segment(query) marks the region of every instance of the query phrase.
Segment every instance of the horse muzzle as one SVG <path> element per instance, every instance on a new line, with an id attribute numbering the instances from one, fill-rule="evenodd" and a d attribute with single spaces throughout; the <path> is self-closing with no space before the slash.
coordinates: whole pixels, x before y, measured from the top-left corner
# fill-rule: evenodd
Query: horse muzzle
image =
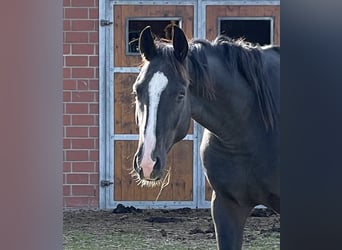
<path id="1" fill-rule="evenodd" d="M 139 177 L 141 180 L 152 181 L 157 181 L 162 178 L 163 175 L 161 161 L 159 157 L 156 157 L 155 160 L 150 159 L 152 158 L 146 159 L 141 159 L 137 153 L 134 158 L 134 168 L 137 173 L 138 173 Z"/>

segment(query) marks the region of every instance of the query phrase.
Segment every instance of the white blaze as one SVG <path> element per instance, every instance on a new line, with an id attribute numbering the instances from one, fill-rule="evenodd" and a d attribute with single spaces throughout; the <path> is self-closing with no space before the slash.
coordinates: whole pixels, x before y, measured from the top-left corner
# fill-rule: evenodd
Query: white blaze
<path id="1" fill-rule="evenodd" d="M 156 72 L 151 79 L 149 83 L 148 90 L 149 97 L 148 118 L 145 133 L 145 137 L 141 138 L 143 143 L 143 156 L 141 162 L 141 166 L 143 170 L 144 176 L 145 178 L 149 178 L 153 170 L 153 167 L 155 163 L 152 159 L 152 153 L 155 148 L 156 142 L 156 131 L 157 113 L 161 95 L 168 83 L 168 80 L 165 75 L 161 72 Z M 142 125 L 146 125 L 146 106 L 144 106 L 144 114 Z M 144 126 L 142 126 L 140 133 L 140 137 L 143 133 Z"/>

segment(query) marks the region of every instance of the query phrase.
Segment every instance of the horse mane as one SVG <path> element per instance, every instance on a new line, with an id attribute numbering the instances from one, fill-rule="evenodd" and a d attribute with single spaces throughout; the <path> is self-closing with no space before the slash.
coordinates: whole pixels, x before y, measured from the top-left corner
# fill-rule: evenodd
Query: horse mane
<path id="1" fill-rule="evenodd" d="M 209 47 L 210 43 L 205 40 L 195 40 L 189 43 L 189 50 L 188 57 L 189 63 L 188 65 L 190 73 L 190 89 L 199 95 L 210 100 L 215 99 L 215 91 L 214 86 L 210 72 L 206 53 L 204 48 Z"/>
<path id="2" fill-rule="evenodd" d="M 214 41 L 210 42 L 203 40 L 193 40 L 189 45 L 189 56 L 191 75 L 191 86 L 199 95 L 211 99 L 215 98 L 215 93 L 212 78 L 208 69 L 208 63 L 206 54 L 206 50 L 211 49 L 220 57 L 230 71 L 238 70 L 241 75 L 246 79 L 249 85 L 255 92 L 262 118 L 266 128 L 268 130 L 269 126 L 273 130 L 276 120 L 276 107 L 272 92 L 264 75 L 262 52 L 262 48 L 240 39 L 234 40 L 225 36 L 218 36 Z"/>

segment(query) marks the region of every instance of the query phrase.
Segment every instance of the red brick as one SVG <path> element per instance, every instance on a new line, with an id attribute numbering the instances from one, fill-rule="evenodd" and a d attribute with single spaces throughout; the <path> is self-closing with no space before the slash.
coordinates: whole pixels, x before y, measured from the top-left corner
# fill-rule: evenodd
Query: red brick
<path id="1" fill-rule="evenodd" d="M 76 7 L 93 7 L 97 6 L 95 4 L 95 0 L 71 0 L 71 6 Z"/>
<path id="2" fill-rule="evenodd" d="M 97 208 L 99 207 L 99 203 L 98 194 L 99 191 L 97 189 L 96 196 L 94 197 L 89 197 L 88 202 L 88 207 L 94 209 L 92 208 Z"/>
<path id="3" fill-rule="evenodd" d="M 89 8 L 89 19 L 98 19 L 99 15 L 99 9 L 97 8 Z"/>
<path id="4" fill-rule="evenodd" d="M 85 172 L 89 173 L 90 172 L 94 172 L 94 162 L 73 162 L 72 165 L 72 172 Z"/>
<path id="5" fill-rule="evenodd" d="M 89 174 L 89 184 L 99 184 L 99 176 L 96 172 L 96 174 Z"/>
<path id="6" fill-rule="evenodd" d="M 66 196 L 70 196 L 71 194 L 71 186 L 69 185 L 63 185 L 63 195 Z"/>
<path id="7" fill-rule="evenodd" d="M 63 76 L 64 80 L 66 78 L 71 78 L 71 69 L 69 68 L 63 68 Z"/>
<path id="8" fill-rule="evenodd" d="M 98 104 L 99 100 L 99 93 L 96 93 L 95 96 L 95 102 L 97 102 Z"/>
<path id="9" fill-rule="evenodd" d="M 63 149 L 71 149 L 71 140 L 69 139 L 63 139 Z"/>
<path id="10" fill-rule="evenodd" d="M 88 128 L 86 127 L 66 127 L 66 137 L 88 137 Z"/>
<path id="11" fill-rule="evenodd" d="M 87 90 L 89 89 L 88 85 L 89 87 L 89 80 L 77 80 L 77 89 L 80 90 Z"/>
<path id="12" fill-rule="evenodd" d="M 88 57 L 86 56 L 66 56 L 65 59 L 65 65 L 68 66 L 88 66 Z"/>
<path id="13" fill-rule="evenodd" d="M 94 187 L 94 185 L 73 185 L 72 188 L 72 195 L 78 196 L 76 195 L 89 196 L 95 196 L 96 190 Z"/>
<path id="14" fill-rule="evenodd" d="M 92 44 L 72 44 L 72 54 L 78 54 L 93 55 L 95 50 L 95 46 Z"/>
<path id="15" fill-rule="evenodd" d="M 68 43 L 87 43 L 88 41 L 88 32 L 81 32 L 83 31 L 78 32 L 72 31 L 67 31 L 69 32 L 65 32 L 65 42 Z"/>
<path id="16" fill-rule="evenodd" d="M 88 17 L 88 8 L 64 8 L 65 14 L 64 18 L 67 19 L 87 19 Z"/>
<path id="17" fill-rule="evenodd" d="M 78 173 L 76 174 L 67 174 L 66 179 L 67 184 L 88 184 L 88 174 L 82 174 Z"/>
<path id="18" fill-rule="evenodd" d="M 89 159 L 88 154 L 88 150 L 70 150 L 66 151 L 66 160 L 69 161 L 87 161 Z"/>
<path id="19" fill-rule="evenodd" d="M 90 88 L 88 89 L 93 90 L 99 90 L 99 81 L 97 80 L 90 80 L 89 82 Z"/>
<path id="20" fill-rule="evenodd" d="M 95 161 L 99 160 L 99 154 L 98 150 L 93 150 L 95 151 L 90 151 L 90 160 Z"/>
<path id="21" fill-rule="evenodd" d="M 63 89 L 66 90 L 76 90 L 76 80 L 64 80 L 63 83 Z"/>
<path id="22" fill-rule="evenodd" d="M 64 91 L 63 94 L 63 102 L 70 102 L 71 100 L 71 93 L 68 91 Z"/>
<path id="23" fill-rule="evenodd" d="M 94 140 L 92 139 L 73 139 L 72 142 L 72 148 L 75 149 L 93 149 L 94 147 Z"/>
<path id="24" fill-rule="evenodd" d="M 91 66 L 98 67 L 99 65 L 99 57 L 97 56 L 89 56 L 89 66 Z"/>
<path id="25" fill-rule="evenodd" d="M 72 77 L 75 78 L 94 78 L 94 68 L 72 68 Z"/>
<path id="26" fill-rule="evenodd" d="M 63 162 L 63 171 L 64 173 L 69 172 L 71 172 L 71 163 L 69 162 Z"/>
<path id="27" fill-rule="evenodd" d="M 63 0 L 63 7 L 70 6 L 71 0 Z"/>
<path id="28" fill-rule="evenodd" d="M 95 125 L 94 116 L 92 115 L 73 115 L 72 118 L 72 125 Z"/>
<path id="29" fill-rule="evenodd" d="M 88 104 L 86 103 L 66 103 L 66 108 L 65 113 L 68 114 L 88 114 Z"/>
<path id="30" fill-rule="evenodd" d="M 76 197 L 70 196 L 72 197 L 64 197 L 64 205 L 65 207 L 76 208 L 84 208 L 88 207 L 88 197 Z"/>
<path id="31" fill-rule="evenodd" d="M 66 126 L 71 125 L 71 117 L 68 115 L 63 115 L 63 125 Z"/>
<path id="32" fill-rule="evenodd" d="M 71 30 L 76 31 L 93 31 L 95 30 L 95 26 L 96 22 L 93 20 L 74 20 L 72 21 L 71 22 Z"/>
<path id="33" fill-rule="evenodd" d="M 99 128 L 97 127 L 90 127 L 89 130 L 89 136 L 92 137 L 98 137 L 99 135 Z"/>
<path id="34" fill-rule="evenodd" d="M 95 94 L 92 92 L 73 92 L 72 95 L 72 101 L 75 102 L 94 102 L 95 100 Z"/>
<path id="35" fill-rule="evenodd" d="M 89 42 L 92 43 L 98 43 L 99 41 L 99 35 L 98 31 L 94 31 L 96 32 L 89 32 Z M 97 28 L 97 26 L 94 27 Z"/>
<path id="36" fill-rule="evenodd" d="M 93 20 L 95 21 L 94 25 L 95 23 L 94 30 L 97 32 L 99 32 L 99 20 L 97 19 Z"/>
<path id="37" fill-rule="evenodd" d="M 63 115 L 63 124 L 64 126 L 71 125 L 71 116 L 69 115 Z"/>
<path id="38" fill-rule="evenodd" d="M 63 54 L 65 55 L 70 54 L 70 44 L 63 44 Z"/>
<path id="39" fill-rule="evenodd" d="M 89 113 L 92 114 L 99 114 L 99 108 L 98 104 L 89 104 Z"/>
<path id="40" fill-rule="evenodd" d="M 63 31 L 70 31 L 71 29 L 71 21 L 67 20 L 63 20 Z"/>

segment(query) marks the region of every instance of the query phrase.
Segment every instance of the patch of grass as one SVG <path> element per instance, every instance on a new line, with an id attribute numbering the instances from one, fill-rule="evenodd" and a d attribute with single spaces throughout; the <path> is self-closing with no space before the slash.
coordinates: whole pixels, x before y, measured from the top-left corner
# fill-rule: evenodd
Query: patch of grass
<path id="1" fill-rule="evenodd" d="M 189 245 L 189 242 L 179 242 L 162 237 L 158 239 L 152 238 L 145 238 L 142 231 L 140 235 L 128 233 L 114 232 L 106 234 L 99 234 L 81 231 L 82 230 L 76 230 L 64 237 L 64 250 L 108 250 L 112 249 L 129 250 L 151 249 L 170 250 L 185 250 L 192 249 L 205 250 L 216 249 L 216 245 L 212 243 L 208 244 L 208 242 L 203 242 L 204 244 Z M 279 238 L 279 233 L 267 233 L 269 234 L 260 235 L 254 239 L 244 242 L 243 247 L 244 250 L 273 250 L 280 249 Z"/>
<path id="2" fill-rule="evenodd" d="M 154 238 L 145 238 L 142 231 L 140 235 L 129 233 L 116 232 L 105 234 L 100 234 L 85 232 L 81 230 L 76 230 L 72 232 L 69 232 L 67 236 L 64 236 L 64 250 L 95 250 L 99 249 L 104 250 L 117 249 L 124 250 L 139 250 L 146 249 L 150 250 L 154 249 L 169 250 L 177 250 L 200 249 L 216 249 L 216 247 L 213 243 L 212 246 L 204 245 L 206 246 L 193 246 L 186 242 L 179 242 L 162 237 L 158 239 Z"/>
<path id="3" fill-rule="evenodd" d="M 98 249 L 137 249 L 137 247 L 145 248 L 148 247 L 148 242 L 142 237 L 138 236 L 134 234 L 124 234 L 118 233 L 102 234 L 87 232 L 80 230 L 76 230 L 70 233 L 66 236 L 64 236 L 64 250 L 76 250 L 80 249 L 85 250 L 89 249 L 93 250 Z"/>
<path id="4" fill-rule="evenodd" d="M 211 218 L 208 212 L 195 210 L 185 214 L 169 211 L 165 216 L 165 212 L 155 211 L 148 211 L 140 214 L 116 214 L 103 211 L 88 211 L 68 212 L 64 213 L 64 243 L 63 245 L 65 250 L 159 250 L 216 250 L 216 243 L 214 235 L 212 231 L 204 233 L 208 229 L 212 229 Z M 244 231 L 243 250 L 280 250 L 280 216 L 272 216 L 270 217 L 249 217 Z M 167 223 L 153 223 L 146 221 L 146 218 L 157 217 L 164 216 L 179 219 L 179 221 Z"/>
<path id="5" fill-rule="evenodd" d="M 268 233 L 260 234 L 254 237 L 250 240 L 244 241 L 242 249 L 245 250 L 279 250 L 280 248 L 280 233 L 278 232 L 270 232 Z"/>

